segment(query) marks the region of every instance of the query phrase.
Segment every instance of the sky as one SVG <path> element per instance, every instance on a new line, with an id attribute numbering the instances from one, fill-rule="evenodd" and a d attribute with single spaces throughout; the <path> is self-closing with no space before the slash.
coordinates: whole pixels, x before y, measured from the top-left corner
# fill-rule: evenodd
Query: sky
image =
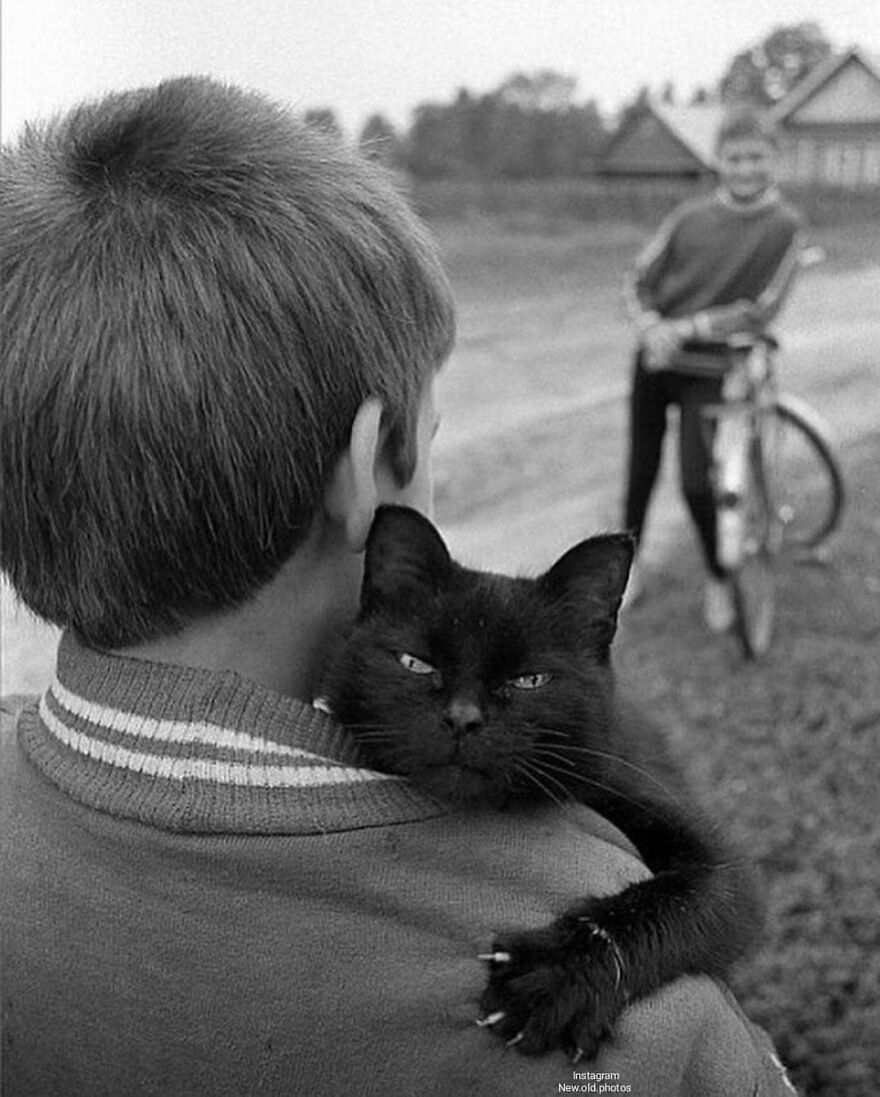
<path id="1" fill-rule="evenodd" d="M 407 126 L 419 102 L 449 102 L 461 86 L 477 93 L 492 91 L 511 73 L 549 68 L 577 79 L 575 101 L 595 99 L 609 117 L 645 83 L 658 90 L 671 79 L 681 95 L 717 82 L 735 53 L 762 40 L 775 26 L 813 20 L 838 48 L 858 44 L 880 55 L 880 8 L 876 0 L 388 0 L 3 0 L 0 30 L 0 126 L 4 140 L 13 139 L 25 120 L 44 117 L 85 98 L 186 73 L 208 74 L 265 92 L 299 110 L 330 107 L 350 134 L 356 134 L 371 113 L 381 112 L 397 126 Z"/>

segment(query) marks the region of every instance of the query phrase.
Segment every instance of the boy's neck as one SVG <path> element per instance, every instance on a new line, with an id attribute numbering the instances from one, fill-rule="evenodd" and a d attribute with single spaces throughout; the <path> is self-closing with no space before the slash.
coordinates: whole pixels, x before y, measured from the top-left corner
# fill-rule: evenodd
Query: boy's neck
<path id="1" fill-rule="evenodd" d="M 362 557 L 346 552 L 322 551 L 319 545 L 309 544 L 300 548 L 269 583 L 243 606 L 203 618 L 172 635 L 127 648 L 118 654 L 151 661 L 218 671 L 231 671 L 275 691 L 310 703 L 318 690 L 329 646 L 354 615 L 362 573 Z"/>

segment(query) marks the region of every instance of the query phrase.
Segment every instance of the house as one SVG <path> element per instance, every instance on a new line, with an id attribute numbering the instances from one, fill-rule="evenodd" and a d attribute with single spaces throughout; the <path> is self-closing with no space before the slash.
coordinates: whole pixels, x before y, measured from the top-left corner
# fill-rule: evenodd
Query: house
<path id="1" fill-rule="evenodd" d="M 800 183 L 821 183 L 850 188 L 880 186 L 880 59 L 854 46 L 843 52 L 829 56 L 766 113 L 779 135 L 780 179 Z M 646 98 L 623 122 L 601 157 L 598 170 L 604 175 L 638 178 L 655 177 L 698 179 L 711 176 L 714 168 L 714 137 L 723 115 L 723 105 L 713 102 L 690 106 L 679 106 Z"/>
<path id="2" fill-rule="evenodd" d="M 716 103 L 681 106 L 646 97 L 640 107 L 630 112 L 606 148 L 600 160 L 599 169 L 602 175 L 636 177 L 674 177 L 694 179 L 709 178 L 714 174 L 714 139 L 722 117 L 722 107 Z"/>
<path id="3" fill-rule="evenodd" d="M 780 178 L 799 182 L 818 182 L 847 187 L 880 186 L 880 57 L 874 57 L 855 46 L 822 62 L 767 113 L 775 125 L 780 139 Z"/>

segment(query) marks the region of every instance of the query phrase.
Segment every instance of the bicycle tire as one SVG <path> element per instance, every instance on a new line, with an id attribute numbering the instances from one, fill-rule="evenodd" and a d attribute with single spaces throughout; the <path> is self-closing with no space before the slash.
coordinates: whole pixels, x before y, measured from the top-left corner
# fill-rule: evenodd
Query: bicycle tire
<path id="1" fill-rule="evenodd" d="M 758 660 L 768 653 L 774 637 L 776 618 L 776 600 L 773 555 L 765 550 L 743 560 L 742 564 L 731 576 L 734 610 L 734 629 L 743 654 L 748 660 Z"/>
<path id="2" fill-rule="evenodd" d="M 781 522 L 782 547 L 811 550 L 821 545 L 839 527 L 845 507 L 845 490 L 843 474 L 824 423 L 815 411 L 796 397 L 780 393 L 769 413 L 771 417 L 765 428 L 765 468 L 769 480 L 768 489 Z"/>
<path id="3" fill-rule="evenodd" d="M 776 602 L 774 562 L 776 557 L 774 530 L 777 522 L 769 503 L 768 487 L 765 481 L 760 441 L 755 439 L 749 453 L 746 480 L 739 506 L 741 527 L 738 563 L 729 572 L 734 607 L 734 630 L 744 656 L 751 660 L 757 660 L 766 654 L 772 643 L 775 628 Z"/>

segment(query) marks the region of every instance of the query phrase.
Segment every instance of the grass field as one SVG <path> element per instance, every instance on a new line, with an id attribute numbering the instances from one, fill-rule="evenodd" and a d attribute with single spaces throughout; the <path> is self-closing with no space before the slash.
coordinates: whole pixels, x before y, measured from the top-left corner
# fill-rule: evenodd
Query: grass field
<path id="1" fill-rule="evenodd" d="M 880 835 L 876 806 L 880 777 L 880 491 L 880 225 L 867 223 L 820 231 L 828 261 L 805 275 L 781 322 L 784 385 L 817 405 L 836 428 L 850 488 L 849 514 L 828 567 L 790 569 L 782 579 L 779 639 L 766 664 L 744 665 L 729 640 L 708 641 L 699 619 L 699 559 L 671 478 L 667 476 L 654 503 L 646 551 L 653 578 L 653 596 L 624 618 L 617 653 L 622 680 L 659 715 L 710 801 L 762 866 L 768 899 L 768 928 L 759 952 L 737 972 L 736 987 L 748 1012 L 771 1032 L 805 1097 L 873 1097 L 880 1089 Z M 484 566 L 535 571 L 588 532 L 617 525 L 630 339 L 619 302 L 620 277 L 645 237 L 642 227 L 477 218 L 435 224 L 458 299 L 461 333 L 451 361 L 438 380 L 438 401 L 444 420 L 437 442 L 437 516 L 457 553 Z M 4 690 L 41 688 L 51 671 L 54 634 L 14 611 L 7 595 L 4 605 Z"/>

